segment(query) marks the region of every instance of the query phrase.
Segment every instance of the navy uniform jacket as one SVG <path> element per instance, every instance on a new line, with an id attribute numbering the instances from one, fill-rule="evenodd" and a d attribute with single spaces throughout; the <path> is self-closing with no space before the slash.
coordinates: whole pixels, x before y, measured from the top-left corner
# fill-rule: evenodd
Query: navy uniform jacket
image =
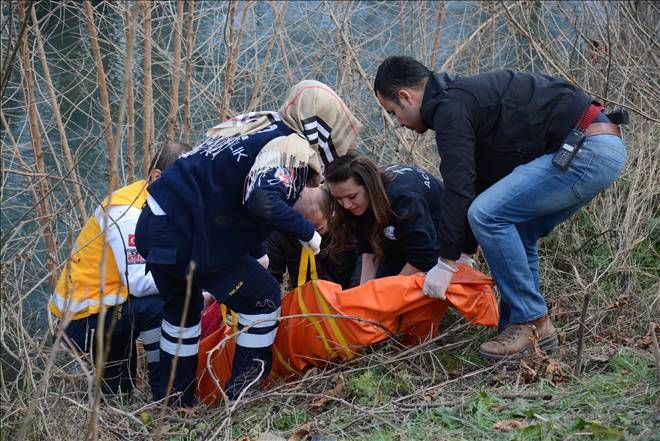
<path id="1" fill-rule="evenodd" d="M 184 154 L 153 183 L 148 187 L 148 191 L 175 225 L 192 243 L 191 259 L 195 261 L 200 272 L 235 264 L 236 258 L 260 247 L 273 229 L 280 230 L 306 241 L 311 239 L 314 233 L 314 227 L 292 208 L 305 184 L 307 167 L 296 168 L 274 167 L 260 172 L 252 182 L 248 176 L 261 149 L 271 140 L 278 137 L 292 135 L 294 131 L 278 120 L 262 131 L 246 136 L 222 137 L 210 138 L 190 152 Z"/>
<path id="2" fill-rule="evenodd" d="M 382 233 L 384 237 L 384 247 L 385 259 L 390 258 L 404 260 L 422 271 L 429 271 L 437 262 L 439 251 L 439 243 L 437 230 L 441 213 L 441 202 L 443 190 L 443 184 L 436 178 L 424 170 L 410 166 L 394 164 L 384 167 L 384 171 L 394 177 L 391 182 L 384 184 L 392 209 L 396 215 Z M 358 220 L 358 246 L 360 253 L 373 252 L 368 245 L 368 241 L 373 221 L 373 212 L 369 211 Z"/>

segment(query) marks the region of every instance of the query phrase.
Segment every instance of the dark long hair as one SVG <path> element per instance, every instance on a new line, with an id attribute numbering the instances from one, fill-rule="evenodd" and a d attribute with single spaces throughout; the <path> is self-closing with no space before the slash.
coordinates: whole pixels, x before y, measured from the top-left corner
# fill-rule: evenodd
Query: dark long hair
<path id="1" fill-rule="evenodd" d="M 344 182 L 352 178 L 360 185 L 365 187 L 370 203 L 369 210 L 375 219 L 369 235 L 368 242 L 376 256 L 383 257 L 384 251 L 382 232 L 395 216 L 385 189 L 385 184 L 391 182 L 392 178 L 391 174 L 382 172 L 368 157 L 350 151 L 345 155 L 333 161 L 326 167 L 324 175 L 327 184 L 334 184 Z M 339 252 L 350 248 L 352 244 L 352 239 L 357 233 L 358 218 L 341 206 L 336 199 L 331 198 L 328 225 L 331 238 L 330 252 Z"/>

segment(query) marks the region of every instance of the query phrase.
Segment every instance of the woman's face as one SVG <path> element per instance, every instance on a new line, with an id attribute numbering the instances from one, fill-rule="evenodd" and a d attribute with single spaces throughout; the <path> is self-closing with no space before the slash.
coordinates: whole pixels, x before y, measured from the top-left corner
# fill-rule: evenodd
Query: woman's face
<path id="1" fill-rule="evenodd" d="M 352 177 L 345 181 L 337 183 L 328 183 L 328 188 L 331 194 L 343 208 L 349 211 L 355 216 L 360 216 L 366 212 L 370 207 L 370 202 L 366 188 L 362 185 L 358 184 L 356 180 Z"/>

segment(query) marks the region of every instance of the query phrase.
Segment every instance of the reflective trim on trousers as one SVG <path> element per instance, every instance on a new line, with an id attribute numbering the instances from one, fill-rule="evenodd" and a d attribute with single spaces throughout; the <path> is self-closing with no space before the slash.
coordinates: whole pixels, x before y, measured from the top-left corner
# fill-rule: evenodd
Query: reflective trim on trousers
<path id="1" fill-rule="evenodd" d="M 177 354 L 177 347 L 178 349 L 178 356 L 183 357 L 188 357 L 197 355 L 198 352 L 199 342 L 192 344 L 179 344 L 171 342 L 165 338 L 161 338 L 160 343 L 160 349 L 164 351 L 169 354 L 176 356 Z"/>
<path id="2" fill-rule="evenodd" d="M 154 349 L 156 350 L 146 351 L 145 350 L 145 354 L 147 363 L 152 363 L 159 362 L 160 360 L 160 349 Z"/>
<path id="3" fill-rule="evenodd" d="M 181 327 L 173 325 L 163 319 L 162 324 L 162 330 L 172 337 L 185 339 L 190 338 L 199 337 L 201 333 L 201 323 L 197 323 L 196 325 L 189 327 Z"/>
<path id="4" fill-rule="evenodd" d="M 261 328 L 273 326 L 277 325 L 277 321 L 271 320 L 279 318 L 281 311 L 281 307 L 278 307 L 276 310 L 270 313 L 260 314 L 250 314 L 238 313 L 238 324 L 245 326 L 252 326 L 256 328 Z"/>
<path id="5" fill-rule="evenodd" d="M 270 332 L 266 334 L 261 335 L 257 334 L 252 334 L 248 332 L 244 332 L 238 335 L 236 341 L 237 345 L 249 348 L 264 348 L 272 345 L 275 339 L 277 331 L 277 327 Z"/>
<path id="6" fill-rule="evenodd" d="M 140 335 L 142 338 L 145 345 L 148 345 L 159 341 L 161 337 L 161 329 L 159 328 L 155 328 L 144 331 L 141 332 Z"/>

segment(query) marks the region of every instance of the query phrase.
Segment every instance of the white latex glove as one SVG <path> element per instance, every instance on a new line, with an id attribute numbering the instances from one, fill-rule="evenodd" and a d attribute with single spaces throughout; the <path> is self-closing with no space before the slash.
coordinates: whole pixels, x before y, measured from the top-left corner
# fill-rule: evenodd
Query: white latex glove
<path id="1" fill-rule="evenodd" d="M 203 299 L 204 303 L 203 304 L 203 308 L 205 309 L 214 302 L 216 301 L 214 296 L 210 293 L 208 291 L 202 290 Z"/>
<path id="2" fill-rule="evenodd" d="M 316 255 L 320 252 L 320 250 L 322 238 L 320 234 L 316 231 L 315 230 L 313 237 L 308 241 L 299 241 L 303 246 L 311 248 L 315 256 Z"/>
<path id="3" fill-rule="evenodd" d="M 472 268 L 474 268 L 475 263 L 474 254 L 470 254 L 462 253 L 461 254 L 459 258 L 456 262 L 457 264 L 460 263 L 468 266 Z"/>
<path id="4" fill-rule="evenodd" d="M 257 259 L 258 263 L 266 269 L 268 269 L 269 263 L 269 258 L 267 254 L 266 254 L 261 257 Z"/>
<path id="5" fill-rule="evenodd" d="M 423 289 L 424 294 L 430 297 L 443 300 L 446 298 L 445 293 L 449 284 L 450 284 L 453 274 L 457 269 L 439 258 L 437 263 L 427 274 L 424 282 Z"/>

